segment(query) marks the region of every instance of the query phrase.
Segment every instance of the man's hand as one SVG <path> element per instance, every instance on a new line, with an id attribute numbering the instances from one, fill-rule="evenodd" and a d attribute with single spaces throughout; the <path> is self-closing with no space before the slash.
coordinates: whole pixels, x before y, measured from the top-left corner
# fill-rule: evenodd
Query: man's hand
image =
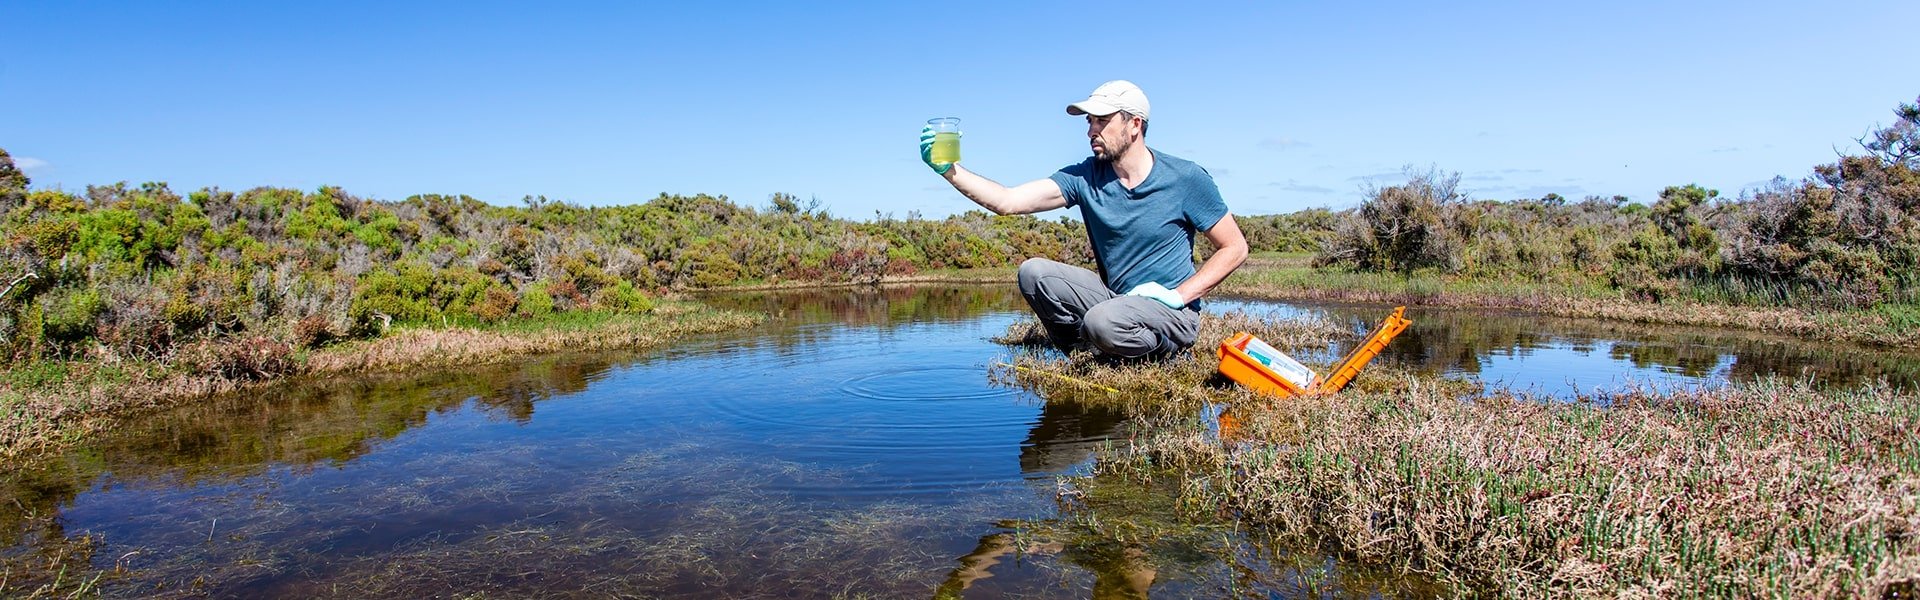
<path id="1" fill-rule="evenodd" d="M 931 125 L 924 126 L 919 138 L 920 154 L 925 163 L 938 174 L 945 175 L 951 168 L 953 163 L 945 162 L 936 163 L 932 159 L 932 148 L 936 134 Z"/>
<path id="2" fill-rule="evenodd" d="M 1142 296 L 1156 300 L 1170 308 L 1178 310 L 1184 308 L 1187 303 L 1180 293 L 1167 288 L 1156 282 L 1148 282 L 1134 287 L 1125 294 L 1129 296 Z"/>

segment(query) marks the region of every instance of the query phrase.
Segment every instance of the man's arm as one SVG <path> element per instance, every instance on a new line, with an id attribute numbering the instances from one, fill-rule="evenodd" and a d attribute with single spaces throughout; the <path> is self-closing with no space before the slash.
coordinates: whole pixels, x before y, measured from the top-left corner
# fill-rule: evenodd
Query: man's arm
<path id="1" fill-rule="evenodd" d="M 1066 206 L 1066 200 L 1059 185 L 1050 179 L 1040 179 L 1010 188 L 967 170 L 956 163 L 942 176 L 961 193 L 983 207 L 999 215 L 1036 213 Z"/>
<path id="2" fill-rule="evenodd" d="M 1205 232 L 1205 237 L 1218 249 L 1202 265 L 1194 275 L 1183 282 L 1174 290 L 1188 303 L 1202 297 L 1240 266 L 1250 251 L 1242 231 L 1230 212 L 1221 218 L 1213 227 Z"/>

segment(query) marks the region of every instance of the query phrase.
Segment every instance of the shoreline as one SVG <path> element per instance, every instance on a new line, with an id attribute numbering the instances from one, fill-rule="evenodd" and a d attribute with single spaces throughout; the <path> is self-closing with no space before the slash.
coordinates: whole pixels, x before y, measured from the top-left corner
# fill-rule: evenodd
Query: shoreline
<path id="1" fill-rule="evenodd" d="M 685 336 L 750 328 L 764 321 L 764 316 L 709 308 L 690 301 L 663 302 L 652 312 L 644 314 L 594 314 L 574 317 L 591 322 L 583 327 L 557 319 L 509 324 L 493 328 L 400 328 L 380 338 L 350 342 L 314 351 L 276 375 L 254 378 L 166 373 L 167 365 L 144 365 L 144 370 L 121 381 L 85 380 L 53 387 L 21 391 L 5 388 L 9 410 L 0 416 L 0 460 L 11 460 L 68 447 L 111 428 L 122 419 L 215 396 L 312 379 L 416 369 L 484 365 L 527 357 L 565 352 L 655 348 Z"/>
<path id="2" fill-rule="evenodd" d="M 1545 285 L 1527 287 L 1515 286 L 1507 292 L 1473 291 L 1469 288 L 1503 283 L 1479 281 L 1437 282 L 1437 289 L 1421 289 L 1431 280 L 1409 279 L 1394 280 L 1393 276 L 1359 275 L 1373 279 L 1369 285 L 1317 285 L 1314 281 L 1335 281 L 1353 278 L 1354 274 L 1316 270 L 1271 256 L 1253 258 L 1212 291 L 1211 295 L 1270 301 L 1306 301 L 1456 309 L 1502 310 L 1557 317 L 1611 321 L 1649 325 L 1671 325 L 1735 329 L 1788 336 L 1819 337 L 1884 349 L 1920 351 L 1920 328 L 1900 332 L 1888 326 L 1880 316 L 1867 313 L 1686 302 L 1664 303 L 1579 295 L 1570 288 Z M 930 284 L 1013 284 L 1015 275 L 1010 269 L 975 269 L 934 274 L 883 278 L 877 282 L 788 282 L 684 290 L 689 293 L 718 293 L 854 287 L 868 285 L 885 287 Z M 1278 278 L 1286 278 L 1285 283 L 1266 281 Z"/>

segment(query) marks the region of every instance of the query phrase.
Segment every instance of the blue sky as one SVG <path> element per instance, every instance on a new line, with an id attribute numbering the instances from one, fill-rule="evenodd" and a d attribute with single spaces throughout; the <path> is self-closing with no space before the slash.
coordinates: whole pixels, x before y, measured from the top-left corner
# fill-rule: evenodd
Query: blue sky
<path id="1" fill-rule="evenodd" d="M 1920 65 L 1910 57 L 1920 1 L 1877 2 L 1333 3 L 744 3 L 311 3 L 7 2 L 0 25 L 0 143 L 41 187 L 81 191 L 88 183 L 167 181 L 177 189 L 339 185 L 362 197 L 397 200 L 416 193 L 464 194 L 509 206 L 529 194 L 599 206 L 644 201 L 662 192 L 724 194 L 741 204 L 763 206 L 774 191 L 816 198 L 836 216 L 868 219 L 877 212 L 942 216 L 974 207 L 918 162 L 916 136 L 925 118 L 963 117 L 965 165 L 1006 184 L 1036 179 L 1087 156 L 1083 122 L 1063 109 L 1103 81 L 1125 77 L 1143 86 L 1154 104 L 1149 145 L 1207 166 L 1236 214 L 1264 214 L 1357 205 L 1367 184 L 1400 182 L 1404 166 L 1457 171 L 1475 198 L 1620 195 L 1649 203 L 1663 186 L 1696 183 L 1733 195 L 1776 176 L 1800 178 L 1920 94 Z"/>

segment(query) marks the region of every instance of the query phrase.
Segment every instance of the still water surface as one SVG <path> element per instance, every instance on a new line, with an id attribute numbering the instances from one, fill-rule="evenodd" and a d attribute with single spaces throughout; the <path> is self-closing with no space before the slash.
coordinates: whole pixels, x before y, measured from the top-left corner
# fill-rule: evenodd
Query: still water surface
<path id="1" fill-rule="evenodd" d="M 1129 433 L 1125 418 L 991 385 L 986 372 L 1009 351 L 986 340 L 1025 316 L 1017 298 L 998 286 L 735 295 L 710 301 L 776 315 L 759 330 L 686 340 L 670 349 L 636 354 L 547 357 L 505 366 L 290 385 L 141 418 L 91 445 L 11 471 L 0 482 L 0 528 L 14 538 L 3 554 L 12 569 L 64 552 L 91 558 L 108 596 L 438 596 L 933 597 L 1129 597 L 1144 587 L 1161 597 L 1213 597 L 1249 594 L 1424 595 L 1431 589 L 1306 553 L 1268 547 L 1250 535 L 1203 524 L 1152 541 L 1104 539 L 1061 509 L 1059 476 L 1086 473 L 1097 446 Z M 1708 385 L 1764 373 L 1784 373 L 1843 384 L 1877 376 L 1911 386 L 1915 369 L 1903 355 L 1704 331 L 1652 331 L 1599 323 L 1482 313 L 1414 311 L 1414 324 L 1380 360 L 1560 395 L 1646 381 L 1665 386 Z M 1221 302 L 1217 308 L 1322 316 L 1363 329 L 1387 311 L 1381 307 L 1307 307 Z M 1111 511 L 1155 528 L 1172 519 L 1165 494 L 1146 493 Z M 1300 358 L 1324 363 L 1338 348 Z"/>

